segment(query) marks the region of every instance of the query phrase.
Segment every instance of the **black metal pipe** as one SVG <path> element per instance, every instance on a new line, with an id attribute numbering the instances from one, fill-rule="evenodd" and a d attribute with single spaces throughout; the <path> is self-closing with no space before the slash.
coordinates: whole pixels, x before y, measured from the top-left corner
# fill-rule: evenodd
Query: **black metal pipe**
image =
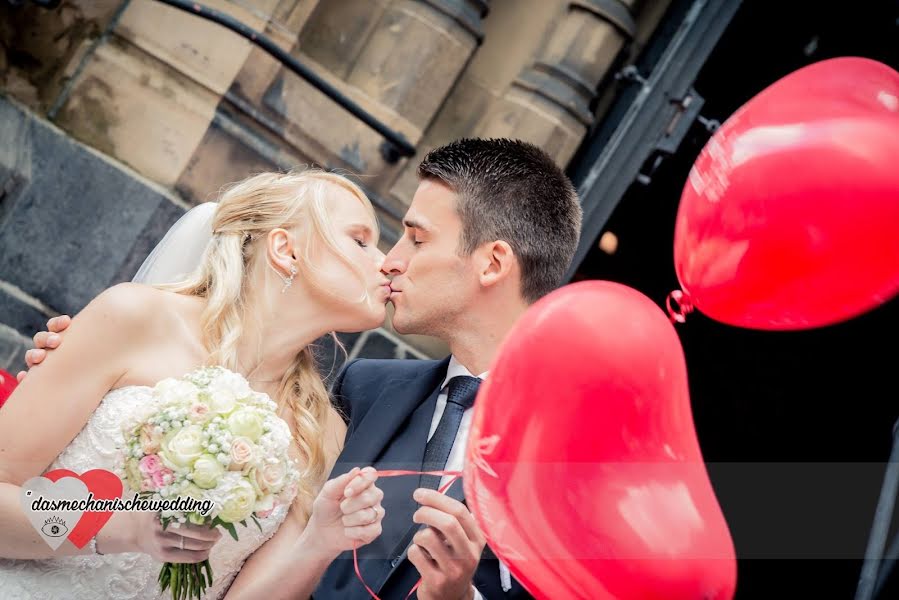
<path id="1" fill-rule="evenodd" d="M 403 135 L 387 126 L 277 45 L 269 38 L 221 11 L 188 0 L 156 0 L 159 2 L 190 13 L 223 26 L 238 34 L 264 50 L 285 66 L 321 91 L 385 138 L 389 146 L 382 148 L 382 154 L 387 162 L 394 162 L 400 157 L 409 157 L 415 155 L 416 149 Z"/>

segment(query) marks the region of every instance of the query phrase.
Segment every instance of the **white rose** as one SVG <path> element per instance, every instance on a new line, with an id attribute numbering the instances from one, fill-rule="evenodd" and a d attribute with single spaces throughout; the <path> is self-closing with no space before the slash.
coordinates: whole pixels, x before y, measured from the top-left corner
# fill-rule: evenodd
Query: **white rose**
<path id="1" fill-rule="evenodd" d="M 163 403 L 191 401 L 195 401 L 199 391 L 197 387 L 191 382 L 179 379 L 168 378 L 157 383 L 154 389 L 157 396 L 161 399 Z"/>
<path id="2" fill-rule="evenodd" d="M 254 509 L 254 513 L 267 513 L 274 509 L 275 503 L 273 495 L 269 494 L 259 499 L 256 503 Z"/>
<path id="3" fill-rule="evenodd" d="M 195 461 L 192 475 L 192 480 L 197 487 L 208 489 L 214 488 L 217 484 L 219 479 L 225 470 L 219 461 L 213 456 L 208 454 L 204 454 Z"/>
<path id="4" fill-rule="evenodd" d="M 230 523 L 238 523 L 248 518 L 252 513 L 255 507 L 256 501 L 256 494 L 249 482 L 241 479 L 235 482 L 234 487 L 227 492 L 224 498 L 221 509 L 218 516 L 221 520 Z"/>
<path id="5" fill-rule="evenodd" d="M 250 396 L 252 392 L 246 380 L 239 375 L 225 371 L 210 382 L 207 391 L 211 398 L 210 407 L 213 411 L 221 414 L 225 414 L 232 411 L 237 401 Z"/>
<path id="6" fill-rule="evenodd" d="M 249 409 L 239 409 L 229 416 L 227 420 L 227 425 L 232 434 L 245 437 L 255 442 L 259 439 L 263 432 L 263 420 L 261 416 L 253 410 Z"/>
<path id="7" fill-rule="evenodd" d="M 166 459 L 177 466 L 182 467 L 190 466 L 192 462 L 198 458 L 203 452 L 202 443 L 203 439 L 202 430 L 199 426 L 189 426 L 165 436 L 162 443 L 162 448 Z"/>

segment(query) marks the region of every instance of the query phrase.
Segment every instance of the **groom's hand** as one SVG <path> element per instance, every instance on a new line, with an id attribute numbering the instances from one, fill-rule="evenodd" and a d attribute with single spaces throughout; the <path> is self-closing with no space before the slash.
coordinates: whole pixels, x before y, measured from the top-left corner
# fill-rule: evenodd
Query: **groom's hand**
<path id="1" fill-rule="evenodd" d="M 467 600 L 474 597 L 473 578 L 486 542 L 485 538 L 473 516 L 461 502 L 429 489 L 417 489 L 413 497 L 421 506 L 413 516 L 413 521 L 430 526 L 416 533 L 408 552 L 409 559 L 422 576 L 422 583 L 417 592 L 418 600 Z"/>
<path id="2" fill-rule="evenodd" d="M 25 355 L 26 363 L 29 369 L 41 363 L 45 358 L 48 350 L 52 350 L 58 347 L 62 340 L 60 333 L 69 327 L 71 323 L 71 318 L 67 315 L 63 315 L 50 319 L 47 324 L 48 330 L 39 332 L 33 338 L 35 348 L 27 351 Z M 17 375 L 17 379 L 20 383 L 28 372 L 20 371 Z"/>

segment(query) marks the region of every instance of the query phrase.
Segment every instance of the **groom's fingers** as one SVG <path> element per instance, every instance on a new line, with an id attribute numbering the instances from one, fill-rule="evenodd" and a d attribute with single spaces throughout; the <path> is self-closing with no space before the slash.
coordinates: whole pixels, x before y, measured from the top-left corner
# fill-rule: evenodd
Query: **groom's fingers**
<path id="1" fill-rule="evenodd" d="M 68 328 L 71 323 L 71 318 L 67 315 L 60 315 L 60 316 L 52 318 L 48 320 L 47 325 L 49 332 L 58 333 Z"/>
<path id="2" fill-rule="evenodd" d="M 418 531 L 413 538 L 413 543 L 427 551 L 427 553 L 437 564 L 438 568 L 444 568 L 453 558 L 452 549 L 448 544 L 446 539 L 435 529 L 428 527 Z"/>
<path id="3" fill-rule="evenodd" d="M 437 491 L 425 488 L 416 489 L 413 498 L 424 507 L 429 507 L 454 518 L 462 528 L 466 537 L 471 541 L 479 544 L 486 543 L 485 538 L 473 516 L 464 504 Z M 440 522 L 447 521 L 443 519 L 438 519 L 438 523 L 420 521 L 426 524 L 439 527 Z"/>
<path id="4" fill-rule="evenodd" d="M 431 580 L 440 575 L 440 571 L 436 562 L 428 555 L 426 551 L 416 544 L 412 544 L 408 550 L 407 556 L 409 560 L 416 568 L 424 580 Z"/>
<path id="5" fill-rule="evenodd" d="M 25 357 L 26 363 L 29 369 L 36 365 L 41 363 L 46 356 L 46 351 L 42 349 L 31 349 L 26 352 Z"/>

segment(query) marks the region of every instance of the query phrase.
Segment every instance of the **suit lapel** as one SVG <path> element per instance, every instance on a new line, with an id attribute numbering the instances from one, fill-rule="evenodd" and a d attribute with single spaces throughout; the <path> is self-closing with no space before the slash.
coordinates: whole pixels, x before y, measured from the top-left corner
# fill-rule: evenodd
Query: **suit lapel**
<path id="1" fill-rule="evenodd" d="M 396 445 L 398 432 L 406 425 L 410 417 L 421 404 L 427 401 L 445 376 L 449 357 L 410 378 L 388 380 L 381 386 L 378 396 L 359 423 L 355 425 L 353 435 L 348 439 L 338 460 L 338 464 L 357 464 L 361 466 L 372 464 L 384 452 L 385 448 Z M 426 442 L 427 429 L 424 434 Z"/>

